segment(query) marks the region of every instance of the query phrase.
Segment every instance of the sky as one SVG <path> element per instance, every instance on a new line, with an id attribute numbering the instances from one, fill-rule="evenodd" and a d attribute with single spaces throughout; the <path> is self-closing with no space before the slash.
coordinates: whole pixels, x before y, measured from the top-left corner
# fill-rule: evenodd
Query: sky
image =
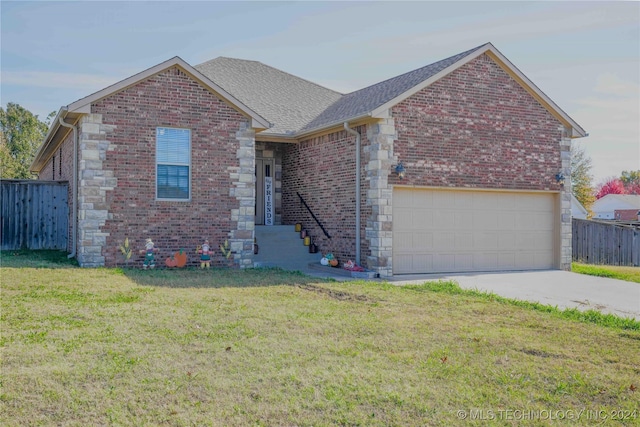
<path id="1" fill-rule="evenodd" d="M 193 66 L 219 56 L 256 60 L 345 94 L 490 42 L 562 109 L 589 133 L 589 137 L 575 140 L 591 156 L 594 185 L 627 170 L 640 170 L 640 2 L 543 1 L 535 2 L 506 1 L 390 2 L 225 2 L 127 1 L 41 2 L 1 0 L 0 5 L 0 100 L 3 107 L 9 102 L 18 103 L 43 119 L 52 111 L 177 55 Z"/>

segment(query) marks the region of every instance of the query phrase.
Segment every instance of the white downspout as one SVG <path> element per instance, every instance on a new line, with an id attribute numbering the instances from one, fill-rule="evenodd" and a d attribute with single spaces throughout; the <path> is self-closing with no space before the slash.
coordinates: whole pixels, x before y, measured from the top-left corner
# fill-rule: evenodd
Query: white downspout
<path id="1" fill-rule="evenodd" d="M 62 126 L 73 129 L 73 172 L 72 209 L 72 248 L 71 252 L 68 256 L 68 258 L 72 258 L 76 257 L 77 247 L 77 210 L 78 188 L 78 140 L 77 127 L 68 123 L 64 122 L 63 118 L 59 116 L 59 124 Z"/>
<path id="2" fill-rule="evenodd" d="M 361 137 L 360 133 L 350 128 L 348 122 L 344 122 L 344 129 L 350 134 L 356 136 L 356 172 L 355 195 L 356 199 L 355 206 L 356 215 L 355 219 L 356 241 L 356 249 L 355 262 L 357 265 L 361 265 L 361 233 L 360 229 L 361 199 L 361 190 L 360 186 L 361 176 L 361 169 L 360 165 L 361 161 Z"/>

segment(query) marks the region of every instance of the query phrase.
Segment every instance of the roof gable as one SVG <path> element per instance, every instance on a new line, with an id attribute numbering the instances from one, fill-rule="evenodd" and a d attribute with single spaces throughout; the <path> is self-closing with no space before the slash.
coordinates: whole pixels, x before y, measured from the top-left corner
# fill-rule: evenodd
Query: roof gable
<path id="1" fill-rule="evenodd" d="M 389 109 L 485 53 L 502 68 L 541 104 L 547 110 L 572 131 L 571 137 L 582 137 L 587 136 L 585 130 L 572 119 L 490 43 L 482 45 L 459 54 L 346 95 L 326 110 L 302 130 L 301 134 L 325 127 L 335 125 L 343 121 L 348 121 L 365 117 L 385 117 Z"/>
<path id="2" fill-rule="evenodd" d="M 44 141 L 38 150 L 30 167 L 32 172 L 39 172 L 57 147 L 66 137 L 70 130 L 60 124 L 60 120 L 70 119 L 75 124 L 82 114 L 91 113 L 91 104 L 131 87 L 152 76 L 173 67 L 177 67 L 217 96 L 222 99 L 242 114 L 251 119 L 251 125 L 254 129 L 261 130 L 271 127 L 271 123 L 248 106 L 226 91 L 183 60 L 177 56 L 159 64 L 76 101 L 65 107 L 61 107 L 53 121 Z"/>
<path id="3" fill-rule="evenodd" d="M 260 129 L 270 128 L 271 124 L 261 116 L 231 94 L 219 86 L 186 62 L 177 56 L 101 90 L 68 105 L 66 109 L 70 112 L 89 113 L 91 104 L 101 99 L 105 98 L 125 89 L 135 85 L 149 77 L 172 67 L 178 67 L 192 78 L 199 82 L 206 88 L 213 92 L 235 108 L 243 114 L 252 119 L 252 127 Z"/>

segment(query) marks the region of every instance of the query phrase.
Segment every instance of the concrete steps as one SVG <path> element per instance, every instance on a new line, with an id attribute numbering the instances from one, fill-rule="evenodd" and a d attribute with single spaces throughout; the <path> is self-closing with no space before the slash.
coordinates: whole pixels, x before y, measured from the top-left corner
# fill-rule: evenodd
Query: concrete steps
<path id="1" fill-rule="evenodd" d="M 293 270 L 306 271 L 310 263 L 319 263 L 322 256 L 320 252 L 313 254 L 308 253 L 308 247 L 303 245 L 303 239 L 300 239 L 300 233 L 295 232 L 295 227 L 292 225 L 276 225 L 272 226 L 255 226 L 255 235 L 259 249 L 259 253 L 254 256 L 254 267 L 279 267 L 288 270 Z"/>

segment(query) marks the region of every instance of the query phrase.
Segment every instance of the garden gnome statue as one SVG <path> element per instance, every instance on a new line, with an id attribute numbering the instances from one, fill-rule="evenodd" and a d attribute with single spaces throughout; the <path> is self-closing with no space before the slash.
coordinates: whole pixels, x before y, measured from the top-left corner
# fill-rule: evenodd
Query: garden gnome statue
<path id="1" fill-rule="evenodd" d="M 211 256 L 213 252 L 210 248 L 208 239 L 207 241 L 206 239 L 201 247 L 200 246 L 197 252 L 201 255 L 200 258 L 201 262 L 200 264 L 201 268 L 210 268 Z"/>
<path id="2" fill-rule="evenodd" d="M 139 252 L 145 254 L 143 265 L 143 269 L 151 268 L 152 270 L 155 266 L 155 253 L 159 251 L 154 246 L 154 244 L 150 237 L 146 239 L 145 249 Z"/>

